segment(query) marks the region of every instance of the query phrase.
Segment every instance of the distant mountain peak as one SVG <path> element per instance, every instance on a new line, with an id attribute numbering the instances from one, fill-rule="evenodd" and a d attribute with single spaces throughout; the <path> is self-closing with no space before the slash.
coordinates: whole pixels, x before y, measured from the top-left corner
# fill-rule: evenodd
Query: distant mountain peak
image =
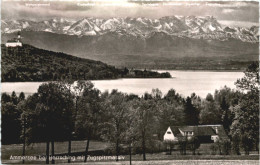
<path id="1" fill-rule="evenodd" d="M 109 32 L 118 32 L 122 35 L 128 35 L 143 37 L 148 36 L 149 33 L 158 32 L 164 32 L 169 35 L 176 35 L 184 37 L 206 39 L 215 39 L 223 41 L 229 39 L 227 38 L 232 38 L 240 40 L 244 42 L 258 42 L 258 35 L 259 37 L 258 27 L 244 28 L 222 27 L 218 20 L 213 16 L 165 16 L 165 17 L 154 19 L 143 17 L 133 18 L 129 17 L 121 18 L 109 18 L 105 19 L 90 17 L 83 18 L 79 20 L 75 21 L 68 20 L 64 18 L 55 18 L 48 20 L 36 22 L 37 21 L 21 20 L 2 20 L 1 33 L 12 33 L 19 30 L 40 31 L 46 31 L 46 29 L 51 32 L 60 34 L 75 35 L 80 36 L 97 35 L 101 35 L 105 34 Z M 122 30 L 124 33 L 122 34 Z"/>

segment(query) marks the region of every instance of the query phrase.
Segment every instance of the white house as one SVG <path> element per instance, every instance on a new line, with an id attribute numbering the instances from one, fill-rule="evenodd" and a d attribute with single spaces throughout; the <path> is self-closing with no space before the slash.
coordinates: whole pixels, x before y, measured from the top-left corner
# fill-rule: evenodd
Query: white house
<path id="1" fill-rule="evenodd" d="M 168 127 L 168 128 L 165 134 L 164 135 L 164 141 L 178 141 L 177 136 L 176 137 L 171 129 L 171 127 Z"/>
<path id="2" fill-rule="evenodd" d="M 164 135 L 164 141 L 167 142 L 177 142 L 178 140 L 178 138 L 187 137 L 188 140 L 192 138 L 193 137 L 197 137 L 201 143 L 211 143 L 215 142 L 219 139 L 229 139 L 222 125 L 198 125 L 196 126 L 169 126 Z"/>

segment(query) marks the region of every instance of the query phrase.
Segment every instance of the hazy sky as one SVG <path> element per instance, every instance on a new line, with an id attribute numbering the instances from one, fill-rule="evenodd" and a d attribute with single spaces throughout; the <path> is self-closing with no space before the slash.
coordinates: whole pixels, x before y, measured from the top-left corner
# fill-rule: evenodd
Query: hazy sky
<path id="1" fill-rule="evenodd" d="M 178 1 L 164 2 L 140 2 L 121 0 L 117 0 L 106 2 L 100 2 L 82 1 L 72 2 L 67 0 L 62 2 L 45 1 L 40 1 L 14 2 L 6 1 L 2 1 L 2 19 L 23 19 L 42 20 L 56 17 L 60 17 L 72 19 L 80 19 L 86 17 L 96 17 L 100 18 L 119 17 L 140 17 L 159 18 L 165 16 L 178 15 L 191 16 L 189 15 L 200 16 L 204 16 L 211 15 L 217 18 L 220 23 L 232 26 L 249 26 L 258 24 L 259 20 L 259 4 L 256 0 L 255 2 L 238 1 L 216 2 L 218 1 L 204 2 L 199 1 L 197 2 L 182 2 Z"/>

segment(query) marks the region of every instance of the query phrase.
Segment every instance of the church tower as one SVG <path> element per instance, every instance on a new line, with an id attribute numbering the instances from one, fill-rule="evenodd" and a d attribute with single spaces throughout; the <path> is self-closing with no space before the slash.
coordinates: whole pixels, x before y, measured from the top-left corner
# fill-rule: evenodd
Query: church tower
<path id="1" fill-rule="evenodd" d="M 21 34 L 19 30 L 17 34 L 17 39 L 21 39 Z"/>

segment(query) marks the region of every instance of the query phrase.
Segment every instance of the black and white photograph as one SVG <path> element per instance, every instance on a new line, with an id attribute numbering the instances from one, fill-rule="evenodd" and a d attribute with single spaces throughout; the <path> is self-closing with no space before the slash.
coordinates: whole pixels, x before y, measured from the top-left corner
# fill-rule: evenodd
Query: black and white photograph
<path id="1" fill-rule="evenodd" d="M 1 0 L 1 7 L 1 164 L 48 164 L 139 165 L 259 165 L 259 4 L 258 0 L 246 1 L 223 1 L 135 0 Z"/>

